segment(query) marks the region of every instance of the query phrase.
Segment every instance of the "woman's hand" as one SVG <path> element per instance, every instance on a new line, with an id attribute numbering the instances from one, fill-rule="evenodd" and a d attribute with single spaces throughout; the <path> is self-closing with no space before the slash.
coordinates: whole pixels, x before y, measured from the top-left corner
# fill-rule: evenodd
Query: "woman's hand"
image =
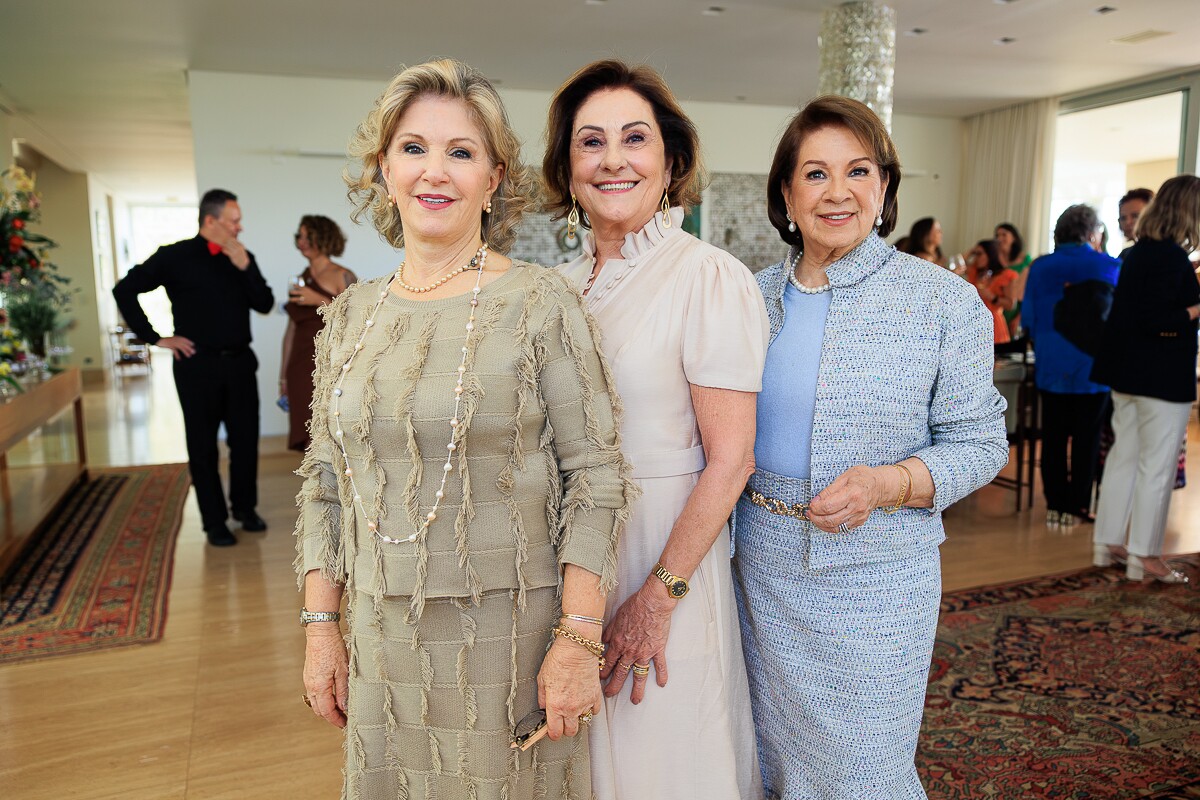
<path id="1" fill-rule="evenodd" d="M 328 302 L 328 298 L 315 290 L 308 286 L 303 286 L 297 287 L 293 286 L 289 291 L 289 302 L 302 306 L 320 306 Z"/>
<path id="2" fill-rule="evenodd" d="M 305 662 L 303 676 L 306 695 L 314 712 L 338 728 L 345 728 L 347 719 L 346 713 L 348 698 L 348 653 L 339 627 L 336 623 L 312 623 L 305 629 L 306 641 Z M 315 629 L 318 625 L 329 626 L 329 629 Z"/>
<path id="3" fill-rule="evenodd" d="M 537 678 L 539 705 L 546 710 L 548 735 L 555 742 L 563 736 L 574 736 L 579 732 L 580 717 L 585 714 L 599 713 L 601 702 L 600 682 L 596 656 L 577 643 L 556 636 L 543 662 Z"/>
<path id="4" fill-rule="evenodd" d="M 638 675 L 631 672 L 634 664 L 649 666 L 653 661 L 656 680 L 660 688 L 667 685 L 668 675 L 665 651 L 668 639 L 672 612 L 679 601 L 669 597 L 665 585 L 652 575 L 641 588 L 620 606 L 604 633 L 603 640 L 607 646 L 606 667 L 600 676 L 608 681 L 604 689 L 605 696 L 612 697 L 620 693 L 627 676 L 634 674 L 630 700 L 636 705 L 643 699 L 649 675 Z"/>
<path id="5" fill-rule="evenodd" d="M 864 524 L 874 510 L 883 504 L 884 483 L 875 468 L 859 465 L 850 468 L 836 478 L 811 501 L 808 518 L 818 529 L 830 533 L 838 533 L 839 526 L 844 524 L 851 530 Z"/>

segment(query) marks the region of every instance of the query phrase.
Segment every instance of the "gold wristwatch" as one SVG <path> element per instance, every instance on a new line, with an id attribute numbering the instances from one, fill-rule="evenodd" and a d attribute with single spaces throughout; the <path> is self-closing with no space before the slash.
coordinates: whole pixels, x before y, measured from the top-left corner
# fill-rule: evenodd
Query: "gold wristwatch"
<path id="1" fill-rule="evenodd" d="M 688 592 L 690 587 L 687 581 L 683 578 L 673 574 L 666 570 L 661 563 L 657 563 L 654 568 L 652 574 L 664 583 L 667 587 L 670 596 L 675 599 L 682 599 Z"/>

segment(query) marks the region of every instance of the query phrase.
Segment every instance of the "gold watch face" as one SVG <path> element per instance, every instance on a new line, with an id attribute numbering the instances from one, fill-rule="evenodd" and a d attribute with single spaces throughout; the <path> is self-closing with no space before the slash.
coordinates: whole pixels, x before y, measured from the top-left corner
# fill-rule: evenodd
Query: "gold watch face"
<path id="1" fill-rule="evenodd" d="M 672 597 L 677 599 L 681 598 L 687 594 L 689 590 L 688 582 L 678 577 L 677 579 L 669 583 L 668 586 L 669 593 Z"/>

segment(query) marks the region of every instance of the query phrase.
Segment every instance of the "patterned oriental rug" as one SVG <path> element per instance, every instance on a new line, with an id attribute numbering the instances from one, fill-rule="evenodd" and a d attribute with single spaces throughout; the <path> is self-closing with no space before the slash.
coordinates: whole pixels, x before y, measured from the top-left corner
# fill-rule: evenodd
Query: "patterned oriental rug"
<path id="1" fill-rule="evenodd" d="M 1200 799 L 1200 585 L 1200 557 L 1190 556 L 1172 562 L 1191 576 L 1191 585 L 1137 584 L 1126 582 L 1118 569 L 1097 569 L 944 595 L 917 763 L 930 800 L 980 800 L 984 798 L 1054 798 L 1063 800 L 1145 798 L 1168 800 Z"/>
<path id="2" fill-rule="evenodd" d="M 186 463 L 94 471 L 89 482 L 74 489 L 0 580 L 0 666 L 29 660 L 157 641 L 163 633 L 175 543 L 190 482 Z"/>

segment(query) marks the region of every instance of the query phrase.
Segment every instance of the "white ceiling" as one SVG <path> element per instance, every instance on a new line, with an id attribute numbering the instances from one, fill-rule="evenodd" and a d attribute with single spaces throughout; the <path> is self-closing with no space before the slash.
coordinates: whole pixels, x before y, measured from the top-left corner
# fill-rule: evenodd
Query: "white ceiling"
<path id="1" fill-rule="evenodd" d="M 465 59 L 510 88 L 551 89 L 581 64 L 598 57 L 615 56 L 656 65 L 682 99 L 790 105 L 816 92 L 820 14 L 836 0 L 519 0 L 103 0 L 0 0 L 0 113 L 7 109 L 14 135 L 26 137 L 66 167 L 95 173 L 117 192 L 148 201 L 195 194 L 186 76 L 187 69 L 387 80 L 399 66 L 442 54 Z M 1200 63 L 1200 0 L 892 0 L 899 16 L 894 109 L 900 113 L 962 116 L 1032 98 L 1063 94 Z M 1110 40 L 1149 29 L 1172 32 L 1138 45 L 1114 44 Z M 723 14 L 702 14 L 711 4 L 725 7 Z M 1118 11 L 1102 15 L 1093 10 L 1105 3 Z M 913 28 L 928 29 L 922 36 L 904 35 Z M 1010 45 L 993 44 L 1000 37 L 1016 38 Z"/>

